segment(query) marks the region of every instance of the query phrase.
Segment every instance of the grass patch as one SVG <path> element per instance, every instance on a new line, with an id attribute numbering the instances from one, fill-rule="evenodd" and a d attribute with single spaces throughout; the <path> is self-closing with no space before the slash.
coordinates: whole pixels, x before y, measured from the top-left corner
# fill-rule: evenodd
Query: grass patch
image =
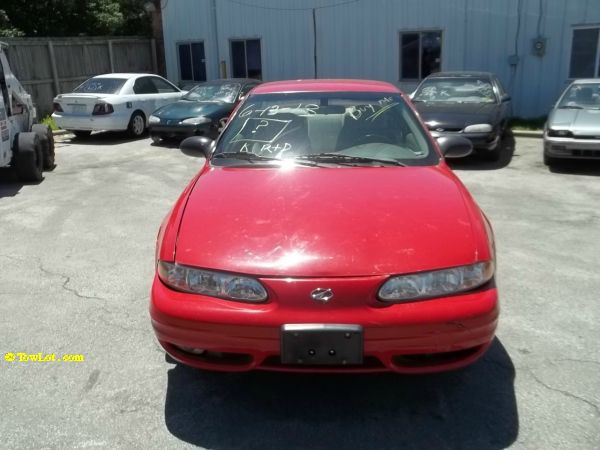
<path id="1" fill-rule="evenodd" d="M 54 119 L 49 115 L 48 115 L 43 118 L 42 117 L 41 123 L 46 125 L 49 126 L 52 131 L 58 130 L 59 128 L 56 123 Z"/>
<path id="2" fill-rule="evenodd" d="M 537 131 L 542 131 L 547 118 L 546 116 L 541 116 L 536 118 L 532 118 L 524 119 L 526 118 L 515 117 L 510 120 L 510 129 L 520 130 Z"/>

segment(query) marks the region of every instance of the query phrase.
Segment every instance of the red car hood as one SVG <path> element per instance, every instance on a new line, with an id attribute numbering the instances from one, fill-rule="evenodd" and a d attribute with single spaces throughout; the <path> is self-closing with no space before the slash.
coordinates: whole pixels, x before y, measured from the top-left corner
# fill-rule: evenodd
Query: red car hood
<path id="1" fill-rule="evenodd" d="M 352 276 L 403 273 L 469 264 L 476 261 L 477 249 L 466 204 L 473 201 L 461 194 L 465 187 L 444 167 L 408 167 L 320 168 L 296 167 L 288 170 L 279 168 L 232 168 L 212 167 L 200 176 L 191 194 L 182 219 L 176 246 L 176 261 L 181 264 L 257 275 L 300 277 Z"/>

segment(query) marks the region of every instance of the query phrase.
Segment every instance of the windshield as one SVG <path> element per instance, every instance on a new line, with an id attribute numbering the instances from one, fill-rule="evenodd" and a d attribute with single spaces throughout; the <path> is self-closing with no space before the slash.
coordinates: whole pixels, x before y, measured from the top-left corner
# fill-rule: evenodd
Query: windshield
<path id="1" fill-rule="evenodd" d="M 113 94 L 117 94 L 121 89 L 127 80 L 122 78 L 92 78 L 87 80 L 72 91 L 75 93 L 92 93 Z"/>
<path id="2" fill-rule="evenodd" d="M 188 100 L 195 101 L 224 102 L 229 103 L 234 103 L 240 90 L 240 83 L 204 83 L 196 86 L 181 98 Z"/>
<path id="3" fill-rule="evenodd" d="M 413 101 L 430 102 L 481 103 L 496 103 L 496 98 L 493 88 L 489 80 L 482 78 L 433 78 L 426 80 L 421 84 L 413 97 Z"/>
<path id="4" fill-rule="evenodd" d="M 562 97 L 558 106 L 560 108 L 591 109 L 600 109 L 600 83 L 590 83 L 588 84 L 577 84 L 571 85 Z"/>
<path id="5" fill-rule="evenodd" d="M 386 161 L 395 165 L 430 165 L 438 163 L 439 158 L 413 112 L 399 94 L 370 92 L 317 92 L 313 93 L 287 93 L 252 95 L 242 106 L 220 138 L 213 156 L 213 164 L 224 164 L 224 159 L 244 153 L 244 158 L 238 158 L 248 164 L 253 162 L 248 159 L 311 161 L 321 164 L 360 165 L 371 164 L 383 165 Z"/>

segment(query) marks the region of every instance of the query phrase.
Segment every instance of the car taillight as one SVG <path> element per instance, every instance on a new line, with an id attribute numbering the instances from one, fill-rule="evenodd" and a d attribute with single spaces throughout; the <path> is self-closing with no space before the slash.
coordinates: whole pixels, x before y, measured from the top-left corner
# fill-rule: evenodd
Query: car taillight
<path id="1" fill-rule="evenodd" d="M 102 115 L 109 114 L 114 112 L 114 109 L 112 105 L 107 103 L 99 103 L 95 105 L 93 110 L 92 115 Z"/>
<path id="2" fill-rule="evenodd" d="M 54 102 L 53 105 L 53 111 L 56 112 L 63 112 L 62 106 L 58 102 Z"/>

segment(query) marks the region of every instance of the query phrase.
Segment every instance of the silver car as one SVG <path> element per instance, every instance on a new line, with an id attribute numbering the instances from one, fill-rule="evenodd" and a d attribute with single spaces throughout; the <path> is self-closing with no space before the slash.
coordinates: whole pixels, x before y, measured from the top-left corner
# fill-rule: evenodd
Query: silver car
<path id="1" fill-rule="evenodd" d="M 564 158 L 575 159 L 600 159 L 600 79 L 577 79 L 567 87 L 550 113 L 544 131 L 544 163 L 549 166 Z"/>

